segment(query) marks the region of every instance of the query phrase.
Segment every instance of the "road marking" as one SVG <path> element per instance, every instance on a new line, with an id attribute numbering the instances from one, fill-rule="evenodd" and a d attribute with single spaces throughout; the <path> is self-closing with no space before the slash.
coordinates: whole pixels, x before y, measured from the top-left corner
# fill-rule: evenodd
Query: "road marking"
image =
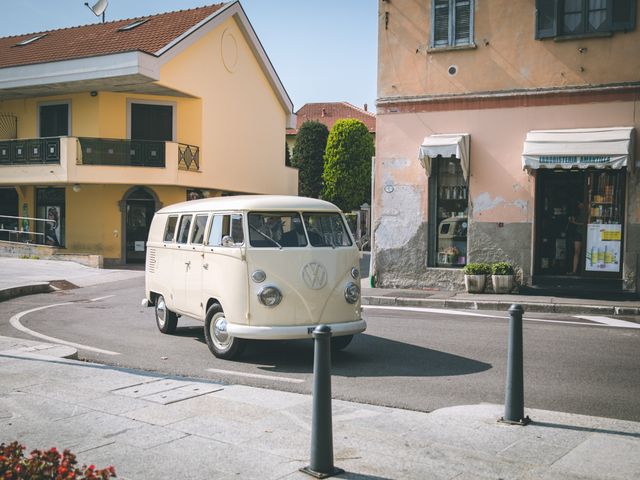
<path id="1" fill-rule="evenodd" d="M 87 350 L 108 355 L 118 355 L 120 353 L 76 343 L 45 335 L 30 329 L 21 324 L 20 320 L 27 315 L 34 312 L 56 307 L 71 305 L 79 302 L 64 302 L 35 308 L 18 313 L 10 318 L 10 324 L 15 328 L 27 334 L 53 343 L 65 345 L 84 350 Z M 96 301 L 114 296 L 113 294 L 108 296 L 88 300 L 92 302 Z"/>
<path id="2" fill-rule="evenodd" d="M 580 315 L 576 315 L 575 317 L 603 324 L 609 326 L 619 327 L 626 328 L 640 328 L 640 324 L 635 323 L 616 319 L 604 316 L 596 316 Z"/>
<path id="3" fill-rule="evenodd" d="M 612 319 L 608 317 L 598 317 L 580 316 L 574 315 L 573 317 L 596 322 L 599 323 L 589 323 L 564 320 L 557 320 L 523 317 L 523 321 L 528 321 L 546 323 L 570 324 L 591 327 L 598 327 L 603 328 L 607 327 L 624 328 L 630 328 L 635 329 L 640 328 L 640 324 Z M 420 307 L 387 306 L 367 305 L 363 305 L 362 309 L 405 311 L 423 313 L 437 313 L 451 315 L 492 318 L 501 319 L 509 319 L 509 316 L 491 315 L 465 311 Z M 608 319 L 607 324 L 601 319 Z M 596 318 L 601 320 L 592 320 Z"/>
<path id="4" fill-rule="evenodd" d="M 304 379 L 300 379 L 287 377 L 275 376 L 258 374 L 226 370 L 210 368 L 206 370 L 213 373 L 239 376 L 259 379 L 280 381 L 290 383 L 303 383 L 306 381 Z"/>

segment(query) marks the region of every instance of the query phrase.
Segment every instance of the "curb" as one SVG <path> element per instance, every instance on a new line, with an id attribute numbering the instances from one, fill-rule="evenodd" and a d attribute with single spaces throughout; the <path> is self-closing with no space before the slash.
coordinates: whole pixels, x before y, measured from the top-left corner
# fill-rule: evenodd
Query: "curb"
<path id="1" fill-rule="evenodd" d="M 27 295 L 42 293 L 47 293 L 52 290 L 50 285 L 47 281 L 42 283 L 39 283 L 19 286 L 11 287 L 3 289 L 0 289 L 0 302 L 8 300 L 14 298 Z"/>
<path id="2" fill-rule="evenodd" d="M 527 312 L 580 314 L 609 315 L 640 315 L 640 307 L 629 307 L 610 305 L 589 305 L 527 302 L 517 301 L 465 300 L 447 299 L 422 299 L 399 297 L 365 296 L 362 300 L 362 305 L 420 307 L 443 308 L 455 308 L 459 309 L 507 311 L 512 304 L 516 303 L 522 306 Z"/>

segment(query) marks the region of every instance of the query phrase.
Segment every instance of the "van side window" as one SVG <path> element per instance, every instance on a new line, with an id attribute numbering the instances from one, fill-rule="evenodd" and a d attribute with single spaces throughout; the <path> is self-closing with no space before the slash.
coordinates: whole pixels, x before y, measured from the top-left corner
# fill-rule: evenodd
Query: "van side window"
<path id="1" fill-rule="evenodd" d="M 192 220 L 192 215 L 183 215 L 180 219 L 180 223 L 178 231 L 177 240 L 176 238 L 177 243 L 181 243 L 183 244 L 187 243 L 189 231 Z"/>
<path id="2" fill-rule="evenodd" d="M 164 236 L 164 242 L 173 242 L 176 227 L 178 218 L 178 216 L 169 216 L 166 224 Z"/>
<path id="3" fill-rule="evenodd" d="M 242 225 L 242 214 L 227 214 L 225 215 L 214 215 L 212 221 L 208 243 L 209 246 L 222 246 L 223 244 L 222 239 L 226 236 L 231 237 L 233 245 L 240 245 L 244 242 L 244 237 Z"/>
<path id="4" fill-rule="evenodd" d="M 191 244 L 199 244 L 199 245 L 203 244 L 205 233 L 206 224 L 207 224 L 208 215 L 196 215 L 193 230 L 191 237 Z"/>

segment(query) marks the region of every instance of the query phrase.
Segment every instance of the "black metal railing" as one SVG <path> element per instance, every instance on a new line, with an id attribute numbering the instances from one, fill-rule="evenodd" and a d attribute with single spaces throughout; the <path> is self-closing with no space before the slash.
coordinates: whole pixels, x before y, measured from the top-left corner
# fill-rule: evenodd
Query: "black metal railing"
<path id="1" fill-rule="evenodd" d="M 60 137 L 46 137 L 48 138 L 30 139 L 0 140 L 0 165 L 50 164 L 60 164 Z"/>
<path id="2" fill-rule="evenodd" d="M 178 167 L 180 170 L 195 171 L 199 171 L 199 147 L 191 145 L 183 144 L 178 144 Z"/>
<path id="3" fill-rule="evenodd" d="M 165 167 L 165 142 L 161 141 L 108 139 L 91 138 L 83 137 L 78 139 L 80 145 L 81 153 L 77 160 L 78 164 L 89 165 L 141 166 L 146 167 Z"/>

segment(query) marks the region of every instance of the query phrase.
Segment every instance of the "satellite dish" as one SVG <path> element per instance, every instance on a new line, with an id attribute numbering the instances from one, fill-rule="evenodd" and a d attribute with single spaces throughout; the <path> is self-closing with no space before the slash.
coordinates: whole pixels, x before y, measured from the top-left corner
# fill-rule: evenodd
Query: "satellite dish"
<path id="1" fill-rule="evenodd" d="M 105 19 L 104 14 L 104 13 L 108 5 L 108 0 L 97 0 L 93 6 L 88 6 L 90 5 L 86 2 L 83 4 L 86 6 L 97 16 L 102 16 L 103 23 Z"/>

